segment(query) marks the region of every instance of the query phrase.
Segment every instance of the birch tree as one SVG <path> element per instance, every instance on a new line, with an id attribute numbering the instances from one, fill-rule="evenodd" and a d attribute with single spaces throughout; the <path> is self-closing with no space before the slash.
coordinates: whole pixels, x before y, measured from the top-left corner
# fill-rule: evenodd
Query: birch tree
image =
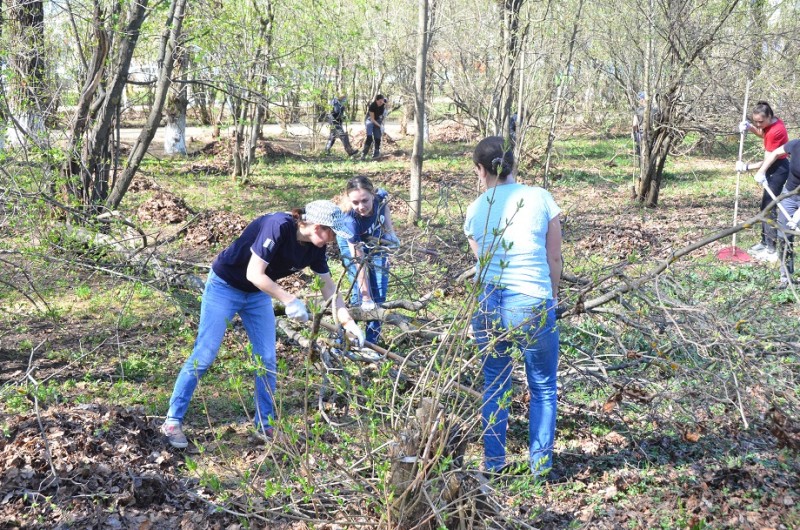
<path id="1" fill-rule="evenodd" d="M 410 205 L 408 220 L 412 222 L 418 221 L 421 215 L 422 174 L 423 166 L 426 118 L 426 82 L 427 56 L 432 37 L 430 15 L 434 11 L 429 0 L 418 0 L 418 11 L 417 40 L 415 91 L 415 110 L 416 132 L 411 161 L 410 190 Z"/>

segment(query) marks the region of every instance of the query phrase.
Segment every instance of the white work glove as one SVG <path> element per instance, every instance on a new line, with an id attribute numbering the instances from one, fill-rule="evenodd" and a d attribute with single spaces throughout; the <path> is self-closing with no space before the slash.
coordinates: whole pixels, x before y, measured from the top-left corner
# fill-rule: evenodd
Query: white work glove
<path id="1" fill-rule="evenodd" d="M 363 311 L 370 311 L 375 310 L 376 306 L 375 302 L 371 299 L 362 299 L 361 306 L 360 306 Z"/>
<path id="2" fill-rule="evenodd" d="M 305 322 L 309 320 L 309 315 L 306 306 L 302 300 L 295 298 L 290 302 L 285 305 L 285 313 L 287 317 L 297 320 L 299 322 Z"/>
<path id="3" fill-rule="evenodd" d="M 750 125 L 751 125 L 749 121 L 745 119 L 739 124 L 738 129 L 740 133 L 744 133 L 748 132 Z"/>
<path id="4" fill-rule="evenodd" d="M 737 161 L 736 166 L 736 172 L 741 173 L 747 172 L 749 169 L 749 165 L 746 163 L 742 161 Z"/>
<path id="5" fill-rule="evenodd" d="M 765 173 L 764 173 L 760 171 L 754 175 L 754 179 L 756 183 L 763 187 L 767 180 Z"/>
<path id="6" fill-rule="evenodd" d="M 358 347 L 363 347 L 365 342 L 365 334 L 360 328 L 354 320 L 350 320 L 348 323 L 343 326 L 345 330 L 355 337 L 355 341 Z"/>
<path id="7" fill-rule="evenodd" d="M 791 230 L 796 230 L 798 229 L 798 225 L 800 225 L 800 210 L 797 210 L 799 211 L 795 213 L 792 218 L 788 220 L 787 224 L 787 228 Z"/>

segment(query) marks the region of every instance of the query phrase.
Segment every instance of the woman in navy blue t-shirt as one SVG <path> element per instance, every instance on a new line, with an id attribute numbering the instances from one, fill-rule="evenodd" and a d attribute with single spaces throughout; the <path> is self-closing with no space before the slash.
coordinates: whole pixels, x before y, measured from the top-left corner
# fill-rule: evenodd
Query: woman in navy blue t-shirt
<path id="1" fill-rule="evenodd" d="M 349 237 L 353 233 L 346 228 L 342 210 L 331 201 L 313 201 L 303 209 L 296 209 L 289 213 L 266 214 L 251 222 L 231 245 L 220 253 L 212 264 L 202 299 L 199 328 L 193 351 L 179 373 L 170 402 L 166 420 L 161 429 L 171 445 L 178 448 L 186 447 L 188 442 L 182 430 L 182 423 L 194 391 L 200 379 L 215 359 L 227 328 L 235 314 L 239 314 L 251 343 L 253 358 L 260 365 L 255 374 L 255 426 L 262 436 L 271 437 L 273 433 L 274 399 L 276 384 L 276 342 L 275 319 L 272 302 L 274 297 L 285 305 L 287 316 L 304 323 L 310 317 L 304 302 L 281 287 L 276 281 L 308 267 L 321 278 L 323 285 L 321 290 L 325 300 L 332 300 L 339 322 L 363 345 L 364 334 L 349 314 L 332 280 L 326 259 L 326 245 L 333 242 L 337 236 Z"/>
<path id="2" fill-rule="evenodd" d="M 387 244 L 395 246 L 400 244 L 395 234 L 388 202 L 388 193 L 382 189 L 376 189 L 368 178 L 359 176 L 348 181 L 341 209 L 345 212 L 345 227 L 354 234 L 351 238 L 336 237 L 342 257 L 352 285 L 351 305 L 361 305 L 362 310 L 370 311 L 377 305 L 386 301 L 389 276 L 389 257 L 386 251 Z M 381 329 L 381 321 L 370 321 L 366 328 L 366 341 L 377 343 Z"/>

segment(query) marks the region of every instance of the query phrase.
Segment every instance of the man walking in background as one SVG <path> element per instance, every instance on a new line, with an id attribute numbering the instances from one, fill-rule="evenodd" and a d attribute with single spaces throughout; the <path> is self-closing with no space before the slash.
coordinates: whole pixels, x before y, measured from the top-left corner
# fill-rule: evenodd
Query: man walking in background
<path id="1" fill-rule="evenodd" d="M 337 138 L 340 139 L 348 155 L 351 156 L 359 152 L 351 147 L 348 133 L 344 130 L 343 125 L 345 110 L 346 97 L 342 96 L 340 97 L 334 97 L 331 102 L 332 109 L 328 116 L 330 128 L 329 138 L 325 148 L 325 153 L 329 154 Z"/>

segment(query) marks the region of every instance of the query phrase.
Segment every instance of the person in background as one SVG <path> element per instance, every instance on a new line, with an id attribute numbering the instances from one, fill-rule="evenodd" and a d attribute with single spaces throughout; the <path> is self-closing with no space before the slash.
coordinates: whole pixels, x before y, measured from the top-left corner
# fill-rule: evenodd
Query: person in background
<path id="1" fill-rule="evenodd" d="M 777 237 L 780 242 L 778 254 L 781 259 L 779 289 L 784 289 L 792 285 L 792 277 L 794 273 L 793 247 L 794 235 L 788 231 L 796 232 L 800 223 L 800 193 L 781 200 L 784 209 L 779 211 Z M 789 155 L 789 174 L 782 189 L 777 195 L 796 191 L 800 185 L 800 140 L 794 139 L 767 153 L 754 177 L 757 183 L 763 186 L 765 182 L 769 184 L 769 176 L 771 168 L 786 161 L 785 155 Z"/>
<path id="2" fill-rule="evenodd" d="M 360 305 L 362 310 L 368 311 L 387 300 L 389 273 L 389 258 L 385 245 L 399 245 L 399 241 L 394 231 L 386 190 L 376 189 L 368 178 L 359 176 L 347 181 L 344 197 L 341 204 L 342 209 L 345 213 L 345 228 L 352 233 L 352 237 L 336 237 L 345 267 L 352 285 L 351 305 Z M 377 344 L 381 331 L 381 321 L 370 321 L 366 328 L 366 341 Z"/>
<path id="3" fill-rule="evenodd" d="M 751 132 L 763 139 L 765 154 L 765 158 L 771 153 L 788 142 L 788 133 L 782 120 L 774 115 L 773 110 L 767 101 L 759 101 L 753 108 L 751 114 L 752 123 L 746 119 L 739 124 L 739 133 Z M 777 237 L 777 230 L 775 223 L 778 214 L 777 209 L 773 209 L 769 215 L 773 223 L 761 222 L 761 240 L 749 249 L 750 255 L 759 260 L 774 263 L 780 261 L 776 247 Z M 781 154 L 769 167 L 764 173 L 767 185 L 776 196 L 780 194 L 789 177 L 789 162 L 786 154 Z M 752 170 L 760 170 L 764 162 L 760 161 L 749 163 L 742 161 L 736 161 L 736 172 L 746 172 Z M 761 211 L 765 209 L 772 201 L 770 194 L 763 189 L 761 204 Z"/>
<path id="4" fill-rule="evenodd" d="M 380 150 L 383 130 L 383 126 L 386 99 L 383 95 L 378 94 L 373 102 L 369 105 L 367 115 L 365 119 L 366 136 L 361 158 L 364 161 L 371 147 L 374 143 L 373 159 L 378 159 L 381 155 Z"/>
<path id="5" fill-rule="evenodd" d="M 339 322 L 363 345 L 364 334 L 349 314 L 332 280 L 326 257 L 326 246 L 338 237 L 351 237 L 352 233 L 346 229 L 344 216 L 340 208 L 330 201 L 313 201 L 301 209 L 295 209 L 290 213 L 273 213 L 264 215 L 251 222 L 234 242 L 217 256 L 212 265 L 202 299 L 198 332 L 192 353 L 182 367 L 175 383 L 166 418 L 161 430 L 173 447 L 184 448 L 189 444 L 182 430 L 182 423 L 197 384 L 215 359 L 227 328 L 235 314 L 239 314 L 251 344 L 253 358 L 260 365 L 255 374 L 255 427 L 262 437 L 272 437 L 276 380 L 276 340 L 275 317 L 272 301 L 276 299 L 285 305 L 286 316 L 302 322 L 308 320 L 309 314 L 304 302 L 281 287 L 277 281 L 309 266 L 322 280 L 322 294 L 326 300 L 331 300 Z"/>
<path id="6" fill-rule="evenodd" d="M 531 187 L 516 183 L 512 170 L 514 163 L 513 153 L 501 137 L 487 137 L 478 144 L 473 154 L 474 167 L 481 186 L 486 189 L 467 209 L 464 231 L 478 263 L 476 280 L 479 285 L 477 307 L 471 322 L 483 362 L 484 391 L 482 411 L 485 466 L 488 473 L 502 473 L 506 468 L 506 435 L 512 386 L 511 376 L 513 360 L 521 357 L 524 362 L 530 396 L 529 425 L 529 464 L 534 475 L 541 476 L 551 471 L 556 419 L 556 379 L 559 354 L 559 333 L 556 324 L 557 297 L 562 266 L 561 257 L 562 232 L 559 217 L 560 210 L 550 193 L 540 187 Z"/>
<path id="7" fill-rule="evenodd" d="M 329 154 L 337 138 L 339 138 L 348 155 L 353 156 L 359 152 L 351 146 L 349 136 L 343 127 L 343 123 L 345 114 L 345 109 L 346 97 L 341 96 L 339 97 L 334 97 L 331 102 L 332 108 L 328 116 L 330 129 L 329 134 L 329 138 L 325 148 L 326 154 Z"/>

